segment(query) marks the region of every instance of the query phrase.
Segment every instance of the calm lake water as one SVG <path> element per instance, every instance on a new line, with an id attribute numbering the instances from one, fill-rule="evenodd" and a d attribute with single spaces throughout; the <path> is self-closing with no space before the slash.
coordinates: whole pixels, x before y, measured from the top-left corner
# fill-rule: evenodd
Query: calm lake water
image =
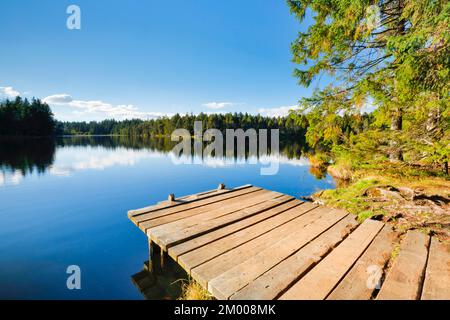
<path id="1" fill-rule="evenodd" d="M 331 177 L 311 170 L 306 159 L 301 157 L 302 147 L 292 143 L 282 147 L 279 170 L 276 175 L 266 176 L 260 175 L 260 168 L 268 165 L 260 163 L 254 164 L 242 160 L 232 164 L 222 159 L 207 159 L 195 164 L 174 164 L 174 156 L 170 151 L 173 145 L 166 140 L 136 139 L 121 137 L 74 137 L 53 139 L 0 140 L 0 298 L 43 299 L 144 299 L 143 295 L 132 282 L 132 276 L 141 271 L 148 256 L 147 240 L 143 233 L 128 220 L 126 211 L 149 205 L 165 199 L 170 192 L 180 196 L 216 188 L 221 181 L 229 187 L 251 184 L 298 197 L 307 196 L 319 189 L 335 188 Z M 170 284 L 185 274 L 172 265 L 165 274 L 155 279 L 146 293 L 148 298 L 174 298 L 179 292 L 179 282 Z M 81 269 L 81 290 L 68 290 L 66 284 L 67 276 L 66 270 L 69 265 L 78 265 Z"/>

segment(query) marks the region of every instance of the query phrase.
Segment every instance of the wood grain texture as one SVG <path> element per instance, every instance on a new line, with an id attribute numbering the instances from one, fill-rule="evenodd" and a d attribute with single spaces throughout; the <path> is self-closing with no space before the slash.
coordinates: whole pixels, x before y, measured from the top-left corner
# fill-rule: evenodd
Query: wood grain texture
<path id="1" fill-rule="evenodd" d="M 323 208 L 319 207 L 279 227 L 237 247 L 220 255 L 213 259 L 192 269 L 191 272 L 191 276 L 206 288 L 209 281 L 237 265 L 249 259 L 254 255 L 265 249 L 275 242 L 276 242 L 296 231 L 301 230 L 306 226 L 313 223 L 318 220 L 329 212 L 330 208 Z"/>
<path id="2" fill-rule="evenodd" d="M 360 224 L 346 212 L 295 199 L 291 196 L 249 185 L 229 190 L 220 188 L 182 197 L 137 210 L 130 210 L 128 218 L 147 234 L 150 242 L 161 247 L 162 257 L 168 254 L 200 284 L 217 298 L 237 300 L 246 299 L 384 299 L 450 299 L 450 246 L 417 231 L 408 231 L 401 241 L 388 224 L 369 219 Z M 149 298 L 152 294 L 148 279 L 138 274 L 133 277 L 133 282 L 142 286 Z M 398 257 L 393 257 L 393 248 L 399 248 Z"/>
<path id="3" fill-rule="evenodd" d="M 442 243 L 436 238 L 432 238 L 429 252 L 424 284 L 422 292 L 421 299 L 426 300 L 450 300 L 450 243 Z"/>
<path id="4" fill-rule="evenodd" d="M 247 187 L 245 188 L 229 190 L 222 190 L 218 193 L 197 199 L 186 201 L 181 201 L 169 202 L 168 201 L 169 205 L 148 212 L 147 209 L 140 209 L 136 212 L 144 211 L 140 213 L 135 213 L 131 218 L 130 216 L 131 221 L 137 225 L 145 221 L 178 213 L 183 212 L 190 209 L 199 208 L 206 205 L 211 205 L 215 203 L 240 196 L 249 193 L 261 190 L 261 188 L 253 187 Z"/>
<path id="5" fill-rule="evenodd" d="M 242 244 L 256 238 L 261 235 L 271 231 L 280 226 L 317 207 L 316 205 L 309 204 L 305 204 L 286 211 L 281 214 L 244 229 L 236 233 L 227 236 L 211 244 L 185 254 L 179 257 L 178 261 L 182 267 L 189 272 L 193 268 L 226 252 L 237 247 Z M 268 212 L 279 209 L 276 207 L 253 217 L 258 217 Z M 240 223 L 245 222 L 247 219 L 237 222 Z M 289 201 L 286 205 L 290 203 Z"/>
<path id="6" fill-rule="evenodd" d="M 242 263 L 235 266 L 212 280 L 208 284 L 208 289 L 217 299 L 228 299 L 234 293 L 238 291 L 265 272 L 286 259 L 308 243 L 331 227 L 340 220 L 344 218 L 347 214 L 336 210 L 330 210 L 329 214 L 325 215 L 314 223 L 306 226 L 300 230 L 297 230 L 280 240 L 269 245 L 264 249 Z"/>
<path id="7" fill-rule="evenodd" d="M 368 219 L 352 233 L 337 247 L 328 255 L 306 275 L 296 283 L 284 294 L 279 298 L 285 300 L 299 300 L 311 299 L 316 300 L 321 299 L 325 299 L 359 257 L 366 249 L 381 229 L 384 224 L 378 221 Z"/>
<path id="8" fill-rule="evenodd" d="M 386 225 L 375 238 L 366 251 L 358 260 L 349 272 L 339 284 L 327 298 L 335 300 L 366 300 L 371 298 L 374 291 L 377 287 L 379 288 L 384 268 L 390 258 L 393 249 L 398 240 L 398 235 L 390 227 Z"/>
<path id="9" fill-rule="evenodd" d="M 152 228 L 162 225 L 165 225 L 159 229 L 167 230 L 169 232 L 173 232 L 173 229 L 179 226 L 178 228 L 182 228 L 189 223 L 194 224 L 199 221 L 224 215 L 245 208 L 244 206 L 251 206 L 262 202 L 281 194 L 271 192 L 266 190 L 256 190 L 256 191 L 245 193 L 228 199 L 202 206 L 184 210 L 184 211 L 166 215 L 139 222 L 138 224 L 139 228 L 145 232 Z"/>
<path id="10" fill-rule="evenodd" d="M 377 300 L 415 300 L 420 298 L 420 294 L 426 262 L 427 262 L 428 248 L 430 237 L 417 230 L 407 231 L 406 237 L 401 241 L 400 251 L 387 275 L 385 280 L 377 296 Z"/>
<path id="11" fill-rule="evenodd" d="M 266 224 L 271 224 L 271 226 L 275 227 L 282 223 L 281 220 L 287 219 L 286 213 L 281 217 L 275 217 L 288 210 L 303 204 L 307 207 L 315 208 L 317 205 L 312 206 L 308 203 L 304 203 L 298 200 L 294 200 L 279 206 L 250 217 L 232 224 L 225 227 L 195 238 L 172 247 L 168 249 L 168 253 L 173 259 L 178 260 L 178 257 L 184 254 L 211 243 L 217 240 L 223 239 L 224 237 L 232 235 L 242 230 L 247 234 L 257 223 L 258 225 L 258 230 L 261 226 L 261 231 L 264 232 Z"/>
<path id="12" fill-rule="evenodd" d="M 353 216 L 347 216 L 337 223 L 331 228 L 291 256 L 287 258 L 252 281 L 246 286 L 232 295 L 229 299 L 236 300 L 270 300 L 275 299 L 280 295 L 293 283 L 294 283 L 305 274 L 330 251 L 350 233 L 358 224 Z"/>
<path id="13" fill-rule="evenodd" d="M 277 196 L 260 203 L 235 212 L 212 219 L 206 221 L 202 221 L 194 225 L 185 228 L 181 228 L 173 232 L 165 230 L 161 230 L 161 232 L 156 232 L 152 229 L 147 230 L 147 234 L 150 238 L 161 246 L 165 251 L 170 247 L 180 243 L 191 239 L 210 232 L 259 213 L 290 201 L 294 199 L 290 196 Z"/>

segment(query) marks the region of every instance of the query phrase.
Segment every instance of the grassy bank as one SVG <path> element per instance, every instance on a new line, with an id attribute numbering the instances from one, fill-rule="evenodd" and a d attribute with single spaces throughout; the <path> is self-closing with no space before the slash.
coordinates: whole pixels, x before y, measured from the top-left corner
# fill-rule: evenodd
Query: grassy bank
<path id="1" fill-rule="evenodd" d="M 342 208 L 358 216 L 360 222 L 370 217 L 392 223 L 396 229 L 402 232 L 411 229 L 419 229 L 434 234 L 445 241 L 450 241 L 450 179 L 440 172 L 416 167 L 408 167 L 384 162 L 376 167 L 370 167 L 354 169 L 344 165 L 328 167 L 328 172 L 338 181 L 336 189 L 332 190 L 321 191 L 313 195 L 313 199 L 319 203 L 333 207 Z"/>

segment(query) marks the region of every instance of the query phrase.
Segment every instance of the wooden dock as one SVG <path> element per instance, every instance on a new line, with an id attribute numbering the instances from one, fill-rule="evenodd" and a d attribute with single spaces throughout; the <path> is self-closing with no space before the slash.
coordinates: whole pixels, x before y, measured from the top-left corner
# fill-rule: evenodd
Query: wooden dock
<path id="1" fill-rule="evenodd" d="M 450 299 L 450 246 L 441 243 L 435 238 L 414 230 L 401 236 L 393 231 L 389 225 L 369 219 L 358 225 L 354 216 L 342 211 L 299 200 L 291 196 L 249 185 L 227 190 L 222 183 L 218 189 L 179 198 L 170 195 L 168 200 L 154 206 L 128 211 L 129 218 L 149 237 L 150 258 L 155 244 L 161 248 L 161 263 L 166 253 L 170 256 L 217 299 Z"/>

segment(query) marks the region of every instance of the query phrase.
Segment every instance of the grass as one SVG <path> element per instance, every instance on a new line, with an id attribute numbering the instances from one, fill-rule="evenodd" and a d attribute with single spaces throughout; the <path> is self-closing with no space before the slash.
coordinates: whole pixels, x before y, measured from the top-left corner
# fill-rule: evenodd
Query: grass
<path id="1" fill-rule="evenodd" d="M 401 249 L 400 241 L 398 244 L 397 242 L 391 252 L 391 256 L 390 257 L 391 263 L 397 258 L 400 252 L 400 247 Z"/>
<path id="2" fill-rule="evenodd" d="M 375 215 L 385 213 L 381 208 L 375 209 L 361 196 L 369 187 L 374 187 L 382 184 L 383 182 L 378 178 L 372 177 L 368 177 L 356 181 L 347 186 L 331 190 L 325 190 L 316 196 L 326 204 L 332 207 L 342 208 L 358 216 L 358 220 L 362 221 Z"/>
<path id="3" fill-rule="evenodd" d="M 190 279 L 190 280 L 182 284 L 182 293 L 179 299 L 180 300 L 213 300 L 213 299 L 212 295 L 193 279 Z"/>
<path id="4" fill-rule="evenodd" d="M 396 199 L 384 199 L 376 202 L 376 194 L 370 197 L 366 194 L 368 190 L 378 187 L 382 187 L 391 186 L 395 188 L 408 188 L 412 190 L 418 190 L 422 193 L 430 195 L 440 195 L 444 197 L 448 197 L 450 193 L 450 180 L 446 177 L 441 176 L 418 171 L 414 168 L 407 168 L 396 166 L 389 164 L 384 164 L 380 167 L 376 167 L 353 170 L 351 173 L 351 180 L 345 185 L 338 184 L 338 189 L 322 191 L 312 196 L 325 204 L 334 207 L 342 208 L 358 216 L 359 221 L 375 216 L 388 214 L 386 208 L 399 207 Z M 340 172 L 337 178 L 338 180 L 342 175 L 341 170 L 349 170 L 348 166 L 343 166 L 344 169 L 328 169 L 331 174 L 336 171 Z M 427 213 L 422 213 L 419 218 L 427 219 Z M 389 212 L 392 216 L 394 212 Z"/>
<path id="5" fill-rule="evenodd" d="M 347 159 L 342 159 L 332 165 L 328 166 L 327 171 L 335 178 L 342 181 L 349 181 L 351 180 L 353 175 L 352 168 L 351 160 Z"/>

